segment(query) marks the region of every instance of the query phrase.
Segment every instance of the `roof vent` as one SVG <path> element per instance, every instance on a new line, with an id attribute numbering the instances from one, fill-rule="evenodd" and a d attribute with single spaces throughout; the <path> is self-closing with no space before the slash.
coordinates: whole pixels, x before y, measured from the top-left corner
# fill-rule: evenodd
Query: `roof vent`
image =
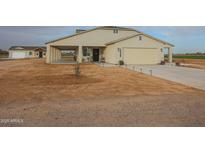
<path id="1" fill-rule="evenodd" d="M 76 33 L 80 33 L 85 31 L 87 30 L 77 29 L 76 28 Z"/>

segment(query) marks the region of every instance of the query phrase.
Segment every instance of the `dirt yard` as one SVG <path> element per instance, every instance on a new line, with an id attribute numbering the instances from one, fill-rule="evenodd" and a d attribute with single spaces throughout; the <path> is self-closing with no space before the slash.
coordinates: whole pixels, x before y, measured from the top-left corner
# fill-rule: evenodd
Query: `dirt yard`
<path id="1" fill-rule="evenodd" d="M 205 126 L 205 92 L 168 81 L 138 73 L 119 67 L 105 68 L 95 65 L 81 65 L 81 77 L 74 77 L 74 65 L 51 65 L 45 64 L 43 60 L 17 60 L 15 61 L 8 61 L 0 62 L 0 126 Z M 15 121 L 15 119 L 21 119 L 21 121 Z M 13 119 L 14 121 L 7 121 Z"/>
<path id="2" fill-rule="evenodd" d="M 190 64 L 190 67 L 202 69 L 205 69 L 205 59 L 188 59 L 174 58 L 174 61 L 177 62 L 183 63 L 186 64 Z"/>

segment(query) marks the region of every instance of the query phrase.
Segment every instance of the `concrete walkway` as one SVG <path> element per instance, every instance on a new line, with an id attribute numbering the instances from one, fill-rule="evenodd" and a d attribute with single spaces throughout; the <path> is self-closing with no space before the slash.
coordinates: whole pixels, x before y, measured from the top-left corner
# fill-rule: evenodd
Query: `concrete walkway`
<path id="1" fill-rule="evenodd" d="M 190 68 L 184 67 L 173 66 L 163 65 L 158 65 L 144 66 L 134 65 L 130 65 L 126 67 L 134 71 L 142 72 L 141 71 L 146 74 L 152 75 L 158 77 L 176 82 L 189 86 L 204 90 L 205 90 L 205 70 L 201 69 Z"/>

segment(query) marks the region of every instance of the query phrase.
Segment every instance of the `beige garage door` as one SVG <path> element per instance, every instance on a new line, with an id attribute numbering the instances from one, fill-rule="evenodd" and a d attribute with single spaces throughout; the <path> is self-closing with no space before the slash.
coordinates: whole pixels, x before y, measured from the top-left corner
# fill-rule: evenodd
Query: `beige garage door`
<path id="1" fill-rule="evenodd" d="M 26 53 L 22 51 L 13 51 L 12 54 L 12 58 L 16 59 L 25 58 L 26 57 Z"/>
<path id="2" fill-rule="evenodd" d="M 141 49 L 139 48 L 124 48 L 124 60 L 125 64 L 155 64 L 159 63 L 158 56 L 159 56 L 159 52 L 158 49 L 148 48 L 144 49 L 146 48 Z"/>

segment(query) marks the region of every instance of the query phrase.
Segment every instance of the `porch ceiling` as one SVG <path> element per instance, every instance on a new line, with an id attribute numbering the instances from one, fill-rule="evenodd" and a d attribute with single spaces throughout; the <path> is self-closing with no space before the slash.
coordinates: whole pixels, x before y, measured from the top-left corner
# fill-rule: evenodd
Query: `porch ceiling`
<path id="1" fill-rule="evenodd" d="M 78 46 L 53 46 L 56 48 L 60 50 L 77 50 L 78 48 Z"/>
<path id="2" fill-rule="evenodd" d="M 94 48 L 105 48 L 107 46 L 84 46 L 82 47 Z"/>

